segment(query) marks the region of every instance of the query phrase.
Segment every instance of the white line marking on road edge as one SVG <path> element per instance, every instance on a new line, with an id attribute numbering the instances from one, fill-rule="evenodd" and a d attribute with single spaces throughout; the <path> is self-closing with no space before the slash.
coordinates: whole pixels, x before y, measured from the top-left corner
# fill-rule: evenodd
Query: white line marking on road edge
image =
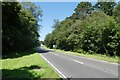
<path id="1" fill-rule="evenodd" d="M 81 64 L 85 64 L 84 63 L 76 60 L 72 60 L 74 61 Z"/>
<path id="2" fill-rule="evenodd" d="M 59 73 L 61 78 L 67 78 L 65 75 L 64 76 L 62 72 L 61 72 L 51 63 L 41 54 L 40 54 L 52 67 Z M 61 75 L 62 75 L 62 76 L 61 77 Z"/>

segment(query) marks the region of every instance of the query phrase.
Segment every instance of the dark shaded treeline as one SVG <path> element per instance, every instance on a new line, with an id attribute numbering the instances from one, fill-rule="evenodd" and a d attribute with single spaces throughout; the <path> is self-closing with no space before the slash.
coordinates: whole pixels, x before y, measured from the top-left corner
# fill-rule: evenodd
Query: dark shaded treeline
<path id="1" fill-rule="evenodd" d="M 60 22 L 57 20 L 55 20 L 55 22 L 53 26 L 54 30 L 50 34 L 46 35 L 46 37 L 44 41 L 44 44 L 48 47 L 53 48 L 53 45 L 55 45 L 55 48 L 64 50 L 69 51 L 73 51 L 80 52 L 83 50 L 92 54 L 92 53 L 105 54 L 111 56 L 120 55 L 120 5 L 119 3 L 111 2 L 98 2 L 94 5 L 93 5 L 89 2 L 80 2 L 74 11 L 75 11 L 72 16 L 68 17 L 64 20 Z"/>
<path id="2" fill-rule="evenodd" d="M 26 51 L 32 49 L 36 46 L 40 44 L 39 43 L 38 39 L 39 35 L 37 31 L 38 31 L 39 27 L 38 23 L 38 19 L 41 14 L 41 10 L 39 9 L 36 13 L 37 6 L 33 3 L 21 3 L 21 4 L 18 2 L 2 2 L 2 55 L 7 54 L 11 52 L 22 51 Z M 29 6 L 26 8 L 24 7 Z"/>

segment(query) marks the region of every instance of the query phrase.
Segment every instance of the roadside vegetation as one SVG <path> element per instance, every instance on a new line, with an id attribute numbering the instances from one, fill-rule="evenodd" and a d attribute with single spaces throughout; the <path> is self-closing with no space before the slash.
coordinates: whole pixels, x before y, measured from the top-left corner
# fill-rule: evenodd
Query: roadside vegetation
<path id="1" fill-rule="evenodd" d="M 115 62 L 118 62 L 118 56 L 120 56 L 120 2 L 117 3 L 113 2 L 98 2 L 94 4 L 93 4 L 90 2 L 80 2 L 76 8 L 75 9 L 73 14 L 69 17 L 62 21 L 55 19 L 55 22 L 53 26 L 53 31 L 47 35 L 44 41 L 44 44 L 48 47 L 52 49 L 52 48 L 59 49 L 67 51 L 77 52 L 77 55 L 85 55 L 91 57 L 93 57 L 99 59 Z M 110 0 L 106 0 L 108 1 Z"/>
<path id="2" fill-rule="evenodd" d="M 2 43 L 2 59 L 0 59 L 0 63 L 2 63 L 0 67 L 0 71 L 2 71 L 2 79 L 5 80 L 20 80 L 18 79 L 25 80 L 41 80 L 41 78 L 59 78 L 58 74 L 51 68 L 39 54 L 32 51 L 35 47 L 40 46 L 38 38 L 39 36 L 38 31 L 40 27 L 40 24 L 38 24 L 38 21 L 41 20 L 42 12 L 39 6 L 37 6 L 33 3 L 29 2 L 24 3 L 14 2 L 0 2 L 2 5 Z"/>
<path id="3" fill-rule="evenodd" d="M 15 80 L 20 79 L 25 80 L 23 79 L 27 80 L 25 79 L 32 80 L 38 80 L 48 78 L 54 78 L 52 79 L 57 78 L 55 79 L 59 78 L 58 74 L 54 71 L 50 65 L 49 66 L 45 60 L 43 60 L 43 58 L 37 53 L 32 52 L 34 53 L 32 53 L 24 52 L 22 53 L 15 53 L 14 55 L 12 54 L 8 56 L 6 56 L 6 58 L 0 60 L 1 63 L 2 61 L 2 67 L 0 67 L 0 70 L 2 70 L 2 79 L 10 79 Z"/>
<path id="4" fill-rule="evenodd" d="M 5 55 L 9 55 L 9 53 L 14 52 L 18 52 L 31 50 L 32 49 L 39 45 L 40 45 L 39 42 L 38 38 L 39 36 L 38 32 L 40 25 L 38 24 L 38 20 L 40 20 L 42 15 L 42 12 L 40 8 L 33 3 L 29 2 L 30 3 L 25 2 L 27 3 L 22 2 L 24 3 L 14 2 L 2 2 L 2 42 L 3 40 L 2 45 L 2 53 L 3 57 Z"/>
<path id="5" fill-rule="evenodd" d="M 78 52 L 77 55 L 83 55 L 85 54 L 91 56 L 98 56 L 102 56 L 106 55 L 104 59 L 108 57 L 108 56 L 117 58 L 117 56 L 120 56 L 120 3 L 108 2 L 98 2 L 94 5 L 93 5 L 89 2 L 80 2 L 76 8 L 74 13 L 71 16 L 60 22 L 58 21 L 60 20 L 55 20 L 54 19 L 55 23 L 53 26 L 53 32 L 47 35 L 44 42 L 43 42 L 47 47 L 52 48 L 59 49 L 67 51 L 71 51 Z M 2 70 L 2 78 L 4 79 L 9 78 L 16 79 L 21 78 L 19 79 L 25 78 L 35 80 L 35 79 L 46 78 L 59 78 L 59 76 L 52 69 L 41 57 L 39 54 L 31 51 L 32 50 L 36 47 L 40 45 L 38 38 L 40 36 L 38 33 L 39 30 L 41 25 L 37 22 L 41 20 L 42 15 L 42 11 L 39 6 L 35 5 L 35 4 L 30 2 L 26 3 L 12 2 L 0 2 L 1 5 L 2 3 L 2 59 L 0 59 L 1 65 L 0 70 Z M 118 62 L 116 60 L 116 58 L 114 62 Z"/>
<path id="6" fill-rule="evenodd" d="M 93 58 L 94 59 L 101 60 L 114 63 L 120 63 L 120 57 L 116 56 L 108 56 L 104 54 L 103 56 L 103 54 L 99 54 L 95 53 L 91 54 L 90 53 L 83 50 L 79 50 L 79 52 L 67 51 L 59 49 L 53 49 L 55 48 L 51 49 L 47 47 L 44 48 L 55 51 L 59 53 L 59 52 L 62 53 L 74 55 L 80 56 L 88 58 Z"/>

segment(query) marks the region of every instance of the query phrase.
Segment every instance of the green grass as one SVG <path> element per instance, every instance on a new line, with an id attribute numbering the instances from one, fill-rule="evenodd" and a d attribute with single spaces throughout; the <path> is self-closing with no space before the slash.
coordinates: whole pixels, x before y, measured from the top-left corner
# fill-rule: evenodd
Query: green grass
<path id="1" fill-rule="evenodd" d="M 58 74 L 54 71 L 50 65 L 48 65 L 46 61 L 37 53 L 33 53 L 31 54 L 23 55 L 19 57 L 10 58 L 2 59 L 1 58 L 0 62 L 2 62 L 2 67 L 1 65 L 0 70 L 2 70 L 2 76 L 4 79 L 7 78 L 17 78 L 15 79 L 20 78 L 28 78 L 34 80 L 34 79 L 47 78 L 59 78 Z"/>
<path id="2" fill-rule="evenodd" d="M 112 57 L 105 55 L 99 54 L 93 53 L 95 54 L 91 54 L 82 50 L 78 53 L 78 52 L 64 51 L 65 50 L 56 49 L 52 49 L 45 47 L 45 48 L 56 51 L 61 52 L 68 54 L 73 54 L 74 55 L 81 56 L 89 58 L 94 58 L 94 59 L 106 61 L 116 63 L 120 63 L 119 59 L 120 61 L 120 57 L 116 56 Z"/>

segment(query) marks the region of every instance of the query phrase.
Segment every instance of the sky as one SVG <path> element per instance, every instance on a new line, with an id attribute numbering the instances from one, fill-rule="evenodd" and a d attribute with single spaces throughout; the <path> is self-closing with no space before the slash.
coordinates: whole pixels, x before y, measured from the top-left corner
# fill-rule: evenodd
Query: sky
<path id="1" fill-rule="evenodd" d="M 73 14 L 74 10 L 77 6 L 79 2 L 35 2 L 35 4 L 40 6 L 42 11 L 43 16 L 42 17 L 42 22 L 40 22 L 40 23 L 42 27 L 39 32 L 40 36 L 39 39 L 40 41 L 44 41 L 45 36 L 49 33 L 51 33 L 53 29 L 52 28 L 52 27 L 54 23 L 53 19 L 54 20 L 55 19 L 59 19 L 59 21 L 61 21 L 65 19 L 67 17 L 71 16 Z M 94 2 L 90 2 L 94 5 L 96 3 Z"/>
<path id="2" fill-rule="evenodd" d="M 48 33 L 51 33 L 53 29 L 52 28 L 52 27 L 54 23 L 53 19 L 54 20 L 55 19 L 59 19 L 59 21 L 61 21 L 65 19 L 67 17 L 71 16 L 73 13 L 75 8 L 77 7 L 78 3 L 79 2 L 37 2 L 34 4 L 39 5 L 40 5 L 41 8 L 43 12 L 41 13 L 43 14 L 42 18 L 42 22 L 40 22 L 40 23 L 42 27 L 39 32 L 40 36 L 39 40 L 43 41 L 45 37 Z"/>
<path id="3" fill-rule="evenodd" d="M 16 1 L 25 2 L 77 2 L 86 1 L 93 2 L 97 2 L 99 0 L 18 0 Z M 105 2 L 108 1 L 106 2 L 111 2 L 115 1 L 116 2 L 120 1 L 120 0 L 101 0 Z M 2 0 L 0 0 L 0 1 L 4 1 Z M 8 0 L 11 1 L 13 0 Z"/>

